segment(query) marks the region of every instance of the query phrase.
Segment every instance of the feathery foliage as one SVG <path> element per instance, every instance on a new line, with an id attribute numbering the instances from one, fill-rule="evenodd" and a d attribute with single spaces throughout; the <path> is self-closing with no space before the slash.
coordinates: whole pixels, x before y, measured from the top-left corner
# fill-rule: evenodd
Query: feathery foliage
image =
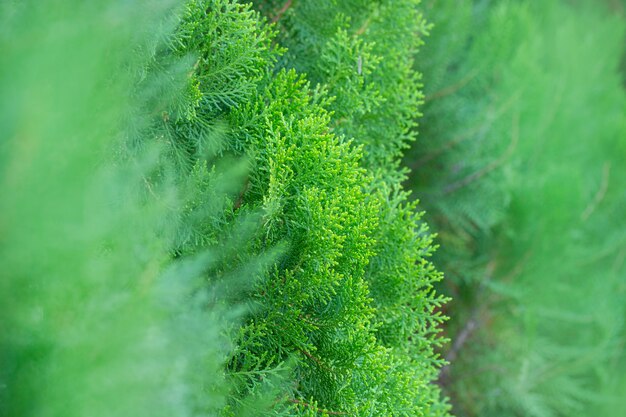
<path id="1" fill-rule="evenodd" d="M 350 12 L 366 26 L 354 37 L 347 18 L 328 23 L 324 62 L 307 70 L 289 62 L 312 45 L 303 38 L 291 44 L 250 6 L 231 0 L 190 0 L 178 9 L 169 2 L 53 2 L 49 4 L 3 4 L 2 44 L 10 65 L 2 66 L 3 108 L 2 191 L 13 198 L 2 202 L 2 239 L 0 257 L 6 265 L 0 296 L 6 313 L 0 338 L 0 414 L 5 415 L 341 415 L 446 416 L 447 406 L 432 383 L 441 361 L 434 352 L 442 300 L 431 287 L 440 277 L 428 259 L 432 251 L 432 238 L 399 184 L 405 174 L 398 168 L 401 151 L 414 136 L 412 118 L 420 98 L 418 77 L 411 67 L 424 23 L 410 0 L 396 10 L 388 4 L 354 4 Z M 376 45 L 373 40 L 388 28 L 393 12 L 404 22 L 387 44 Z M 384 61 L 388 47 L 393 59 L 403 58 L 400 66 Z M 294 27 L 306 21 L 306 13 L 292 15 Z M 319 9 L 328 14 L 339 5 L 329 2 Z M 312 87 L 301 71 L 311 72 Z"/>
<path id="2" fill-rule="evenodd" d="M 237 387 L 229 411 L 235 414 L 246 400 L 270 389 L 282 378 L 269 412 L 302 415 L 334 413 L 353 415 L 412 415 L 418 413 L 441 415 L 446 409 L 432 385 L 439 362 L 432 349 L 437 343 L 435 328 L 442 318 L 432 310 L 443 301 L 432 293 L 432 282 L 440 278 L 427 259 L 431 250 L 431 238 L 397 183 L 402 174 L 396 170 L 400 151 L 386 150 L 376 168 L 365 161 L 375 153 L 336 129 L 339 110 L 345 123 L 356 125 L 350 104 L 356 100 L 368 101 L 356 63 L 341 70 L 353 76 L 354 86 L 346 78 L 341 89 L 318 83 L 314 89 L 287 62 L 294 44 L 285 42 L 273 52 L 282 56 L 276 66 L 270 58 L 255 90 L 243 103 L 227 108 L 224 119 L 231 130 L 224 148 L 248 156 L 251 169 L 237 204 L 237 211 L 261 209 L 262 237 L 255 242 L 257 249 L 288 241 L 288 249 L 271 273 L 259 281 L 252 302 L 253 312 L 238 335 L 238 345 L 227 368 Z M 342 61 L 349 62 L 355 43 L 345 35 L 332 41 Z M 400 144 L 409 136 L 410 118 L 406 117 L 388 126 L 396 128 L 388 136 Z M 382 81 L 372 80 L 372 88 L 393 96 Z M 189 20 L 199 30 L 211 20 L 203 18 Z M 390 89 L 397 89 L 402 75 L 386 80 Z M 238 6 L 247 12 L 236 14 L 240 19 L 250 19 L 246 6 Z M 190 49 L 208 50 L 206 45 L 188 43 Z M 371 117 L 381 123 L 386 116 L 370 112 Z M 218 1 L 206 10 L 226 8 Z M 414 96 L 419 97 L 418 85 L 411 85 Z M 374 136 L 360 133 L 363 142 Z M 328 61 L 329 71 L 340 70 Z M 205 71 L 199 61 L 196 71 Z M 358 109 L 366 118 L 368 109 Z M 406 102 L 407 109 L 418 102 Z M 396 138 L 396 130 L 406 136 Z"/>
<path id="3" fill-rule="evenodd" d="M 596 2 L 530 2 L 504 1 L 429 1 L 425 10 L 436 24 L 421 67 L 429 80 L 422 133 L 430 139 L 419 143 L 409 160 L 415 170 L 412 180 L 440 236 L 443 249 L 438 260 L 449 278 L 446 288 L 456 301 L 450 307 L 451 322 L 448 328 L 454 341 L 447 356 L 452 362 L 443 379 L 458 415 L 477 416 L 616 416 L 622 414 L 624 359 L 624 220 L 620 212 L 625 202 L 621 186 L 624 182 L 625 94 L 618 66 L 623 52 L 624 18 L 611 13 Z"/>
<path id="4" fill-rule="evenodd" d="M 185 85 L 190 62 L 173 59 L 167 43 L 177 23 L 178 7 L 169 1 L 115 2 L 51 2 L 3 3 L 0 42 L 5 60 L 0 68 L 1 101 L 0 189 L 5 197 L 0 204 L 0 257 L 4 265 L 0 287 L 0 416 L 172 416 L 215 415 L 224 407 L 228 390 L 223 368 L 232 342 L 224 336 L 241 312 L 227 288 L 218 275 L 228 272 L 252 278 L 266 261 L 252 257 L 233 266 L 231 254 L 239 243 L 223 232 L 223 226 L 206 224 L 204 235 L 220 233 L 220 242 L 203 246 L 184 258 L 178 248 L 189 241 L 186 231 L 194 228 L 195 213 L 203 211 L 203 219 L 220 219 L 222 202 L 236 198 L 227 193 L 237 179 L 225 168 L 202 181 L 182 176 L 171 145 L 171 125 L 165 116 L 183 105 L 192 108 Z M 234 222 L 242 241 L 251 235 L 244 223 Z M 203 209 L 195 202 L 209 195 L 216 201 L 203 201 Z M 250 278 L 236 281 L 240 286 Z"/>

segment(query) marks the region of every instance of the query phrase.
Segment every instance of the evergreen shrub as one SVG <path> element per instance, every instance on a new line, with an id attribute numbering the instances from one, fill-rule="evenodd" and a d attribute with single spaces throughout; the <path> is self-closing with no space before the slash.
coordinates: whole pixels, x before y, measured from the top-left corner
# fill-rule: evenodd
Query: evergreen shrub
<path id="1" fill-rule="evenodd" d="M 191 222 L 187 207 L 198 190 L 179 173 L 179 166 L 171 156 L 164 113 L 189 101 L 184 87 L 189 62 L 167 59 L 165 39 L 171 37 L 180 8 L 168 1 L 110 2 L 53 1 L 4 2 L 0 7 L 0 47 L 4 54 L 0 70 L 0 109 L 0 192 L 0 258 L 4 266 L 0 278 L 0 416 L 171 416 L 214 415 L 225 405 L 225 380 L 222 370 L 230 342 L 223 335 L 238 313 L 220 288 L 206 282 L 207 271 L 216 271 L 228 256 L 226 250 L 236 242 L 223 235 L 222 246 L 209 245 L 187 258 L 173 256 Z M 226 200 L 228 186 L 211 187 L 218 200 Z M 251 272 L 263 265 L 261 260 L 241 264 Z M 205 212 L 216 219 L 221 213 L 215 204 Z M 222 181 L 235 184 L 229 173 L 222 172 Z"/>
<path id="2" fill-rule="evenodd" d="M 441 276 L 431 265 L 432 237 L 400 184 L 406 174 L 399 166 L 400 153 L 414 137 L 420 84 L 411 66 L 425 26 L 414 2 L 322 2 L 317 10 L 333 19 L 314 21 L 305 1 L 282 13 L 269 3 L 256 5 L 277 22 L 282 15 L 299 36 L 269 22 L 249 5 L 232 0 L 188 0 L 181 8 L 165 1 L 34 4 L 31 10 L 13 3 L 3 5 L 1 40 L 11 60 L 2 69 L 0 82 L 7 92 L 1 103 L 6 112 L 0 126 L 8 141 L 2 149 L 2 192 L 14 198 L 3 201 L 1 256 L 6 266 L 0 296 L 7 314 L 1 325 L 0 415 L 216 415 L 231 416 L 264 415 L 445 416 L 448 408 L 434 383 L 441 361 L 436 352 L 443 299 L 432 290 Z M 315 45 L 321 45 L 323 58 L 316 63 L 307 62 Z M 312 30 L 310 39 L 301 34 L 307 24 Z"/>
<path id="3" fill-rule="evenodd" d="M 398 168 L 401 151 L 415 134 L 413 121 L 420 98 L 418 76 L 411 67 L 424 25 L 414 2 L 403 3 L 397 13 L 412 11 L 403 20 L 407 25 L 394 44 L 406 54 L 397 70 L 383 63 L 382 49 L 377 51 L 372 40 L 389 22 L 390 4 L 351 4 L 352 10 L 365 10 L 355 18 L 372 25 L 348 33 L 350 17 L 341 13 L 346 5 L 333 2 L 315 5 L 315 13 L 340 15 L 331 21 L 306 22 L 312 10 L 304 2 L 282 13 L 295 32 L 301 23 L 320 31 L 306 40 L 280 28 L 277 39 L 269 25 L 247 6 L 230 1 L 190 1 L 176 36 L 179 53 L 198 54 L 191 85 L 197 88 L 199 98 L 191 116 L 180 117 L 175 126 L 183 126 L 178 142 L 187 143 L 186 132 L 226 125 L 219 152 L 243 156 L 249 161 L 249 171 L 236 201 L 232 202 L 229 220 L 251 212 L 260 212 L 260 230 L 250 249 L 257 252 L 283 243 L 287 245 L 279 261 L 258 279 L 248 301 L 251 311 L 243 326 L 234 332 L 235 347 L 226 369 L 234 385 L 228 412 L 234 415 L 265 395 L 274 395 L 266 411 L 287 415 L 312 415 L 342 413 L 349 415 L 445 415 L 447 408 L 433 384 L 440 361 L 434 350 L 439 343 L 437 327 L 443 318 L 436 310 L 444 300 L 433 292 L 432 283 L 441 278 L 428 259 L 432 249 L 432 238 L 399 184 L 405 173 Z M 314 43 L 325 48 L 318 66 L 306 69 L 306 54 Z M 238 94 L 223 98 L 214 88 L 225 72 Z M 256 4 L 276 20 L 271 4 Z M 339 77 L 336 82 L 322 76 L 323 72 Z"/>

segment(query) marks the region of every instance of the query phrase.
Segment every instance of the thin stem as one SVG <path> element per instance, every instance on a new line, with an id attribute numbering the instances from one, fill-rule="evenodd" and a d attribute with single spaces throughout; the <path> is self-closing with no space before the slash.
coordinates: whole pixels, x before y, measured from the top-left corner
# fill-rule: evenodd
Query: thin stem
<path id="1" fill-rule="evenodd" d="M 292 6 L 292 0 L 287 0 L 285 4 L 283 6 L 272 19 L 271 22 L 274 23 L 278 22 L 281 18 L 284 13 Z"/>
<path id="2" fill-rule="evenodd" d="M 606 162 L 603 167 L 603 171 L 602 176 L 600 187 L 593 199 L 589 204 L 581 215 L 581 220 L 586 221 L 593 213 L 605 197 L 608 189 L 610 176 L 611 164 L 608 162 Z"/>
<path id="3" fill-rule="evenodd" d="M 445 97 L 449 95 L 453 94 L 461 89 L 474 79 L 478 75 L 479 71 L 476 69 L 470 73 L 456 83 L 446 87 L 432 94 L 425 97 L 423 102 L 427 103 L 437 99 Z"/>
<path id="4" fill-rule="evenodd" d="M 479 170 L 469 175 L 464 178 L 449 185 L 445 188 L 443 194 L 446 195 L 454 192 L 468 185 L 501 166 L 513 153 L 519 141 L 519 114 L 515 114 L 513 123 L 512 132 L 512 136 L 510 144 L 506 151 L 502 155 L 501 157 Z"/>

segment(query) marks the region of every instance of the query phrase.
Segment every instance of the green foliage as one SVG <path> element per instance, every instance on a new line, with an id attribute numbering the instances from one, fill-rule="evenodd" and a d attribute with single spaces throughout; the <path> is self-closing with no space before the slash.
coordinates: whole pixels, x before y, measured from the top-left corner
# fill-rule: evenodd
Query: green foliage
<path id="1" fill-rule="evenodd" d="M 422 68 L 428 80 L 422 134 L 430 139 L 418 144 L 408 160 L 416 170 L 412 181 L 441 237 L 442 249 L 437 260 L 450 279 L 446 288 L 456 301 L 450 307 L 452 319 L 448 330 L 455 341 L 446 357 L 457 360 L 444 373 L 444 382 L 459 415 L 502 416 L 616 416 L 622 414 L 624 359 L 624 254 L 623 190 L 625 172 L 623 168 L 626 96 L 617 68 L 623 52 L 624 18 L 612 17 L 597 3 L 580 1 L 574 5 L 556 1 L 539 3 L 519 1 L 474 2 L 430 1 L 425 7 L 435 24 Z"/>
<path id="2" fill-rule="evenodd" d="M 415 137 L 415 122 L 422 93 L 419 73 L 414 71 L 413 64 L 427 26 L 421 14 L 416 0 L 391 1 L 368 1 L 358 0 L 346 1 L 326 0 L 317 2 L 296 2 L 283 13 L 270 2 L 257 2 L 270 12 L 279 25 L 279 41 L 288 48 L 280 64 L 307 74 L 311 82 L 323 85 L 335 99 L 329 106 L 334 115 L 332 126 L 337 134 L 352 138 L 364 147 L 364 164 L 373 171 L 382 171 L 385 178 L 400 179 L 403 171 L 398 168 L 402 152 Z"/>
<path id="3" fill-rule="evenodd" d="M 0 201 L 0 258 L 4 266 L 0 283 L 0 416 L 173 416 L 214 415 L 225 406 L 228 385 L 223 370 L 232 343 L 225 336 L 243 308 L 232 301 L 240 291 L 223 284 L 228 275 L 243 275 L 233 283 L 242 286 L 264 266 L 266 259 L 250 256 L 233 264 L 233 253 L 240 242 L 228 236 L 222 224 L 205 224 L 207 219 L 220 219 L 235 179 L 230 170 L 199 169 L 188 181 L 173 157 L 170 126 L 163 114 L 189 101 L 185 86 L 189 60 L 173 60 L 163 40 L 171 37 L 179 10 L 170 2 L 49 2 L 2 3 L 0 43 L 4 56 L 0 71 L 0 87 L 2 91 L 0 125 L 0 190 L 6 197 Z M 192 256 L 181 256 L 181 241 L 189 246 L 186 232 L 193 228 L 198 213 L 202 211 L 204 233 L 220 236 L 219 243 L 198 245 Z M 231 224 L 241 241 L 251 238 L 247 225 L 238 221 Z M 198 203 L 199 199 L 209 196 L 219 202 Z"/>
<path id="4" fill-rule="evenodd" d="M 286 252 L 270 273 L 260 279 L 252 299 L 252 312 L 246 325 L 238 332 L 237 346 L 227 368 L 236 388 L 227 413 L 237 413 L 253 399 L 275 390 L 270 412 L 302 415 L 338 412 L 352 415 L 438 413 L 445 411 L 430 383 L 435 377 L 436 327 L 442 318 L 431 312 L 443 301 L 432 293 L 432 282 L 440 278 L 428 261 L 431 240 L 397 183 L 402 174 L 394 171 L 400 151 L 380 149 L 379 167 L 369 167 L 361 158 L 371 158 L 374 151 L 332 131 L 340 116 L 347 124 L 357 125 L 351 104 L 368 102 L 367 91 L 394 95 L 383 87 L 382 79 L 366 89 L 360 76 L 342 80 L 341 88 L 324 84 L 312 89 L 294 70 L 275 70 L 271 57 L 264 60 L 265 70 L 239 72 L 258 86 L 238 104 L 222 106 L 220 115 L 197 114 L 190 124 L 208 124 L 211 116 L 221 118 L 230 127 L 223 144 L 225 150 L 246 155 L 250 162 L 250 173 L 233 209 L 235 213 L 260 210 L 262 233 L 254 245 L 259 249 L 288 241 Z M 223 33 L 231 27 L 258 26 L 258 20 L 243 6 L 230 6 L 223 2 L 202 2 L 200 7 L 192 3 L 184 21 L 181 39 L 182 51 L 194 53 L 211 50 L 212 37 L 188 36 L 190 26 L 197 33 Z M 330 43 L 337 53 L 350 54 L 355 45 L 345 32 Z M 228 10 L 238 7 L 247 12 L 210 18 L 205 10 Z M 195 63 L 195 72 L 211 79 L 213 66 L 203 64 L 203 57 Z M 388 125 L 408 136 L 409 117 Z M 209 84 L 199 83 L 201 109 L 205 94 L 212 94 Z M 288 66 L 291 44 L 284 42 L 288 49 L 278 67 Z M 255 45 L 268 45 L 264 40 L 237 38 Z M 381 124 L 384 116 L 369 110 L 369 115 Z M 333 72 L 340 62 L 328 61 L 325 65 Z M 395 138 L 393 130 L 388 137 L 400 145 L 406 137 Z M 389 89 L 399 88 L 392 77 L 388 79 Z M 356 65 L 343 70 L 359 76 Z M 356 110 L 366 118 L 368 110 L 360 105 Z M 395 245 L 409 243 L 413 245 L 401 251 Z M 232 50 L 235 55 L 249 47 L 241 46 Z M 363 141 L 375 135 L 360 134 Z M 227 58 L 235 63 L 246 60 Z M 261 34 L 269 39 L 271 32 Z"/>
<path id="5" fill-rule="evenodd" d="M 623 52 L 624 16 L 619 2 L 607 2 L 616 16 L 591 1 L 427 1 L 424 8 L 436 25 L 425 54 L 417 54 L 429 27 L 416 0 L 277 1 L 189 0 L 177 6 L 170 0 L 53 2 L 7 1 L 0 5 L 0 90 L 0 193 L 0 259 L 4 266 L 0 283 L 0 416 L 202 415 L 207 416 L 447 416 L 449 407 L 434 383 L 442 366 L 440 329 L 447 308 L 454 320 L 445 330 L 455 338 L 447 357 L 456 359 L 438 380 L 453 397 L 459 416 L 619 416 L 623 408 L 626 369 L 623 205 L 626 95 L 617 69 Z M 415 171 L 411 178 L 445 247 L 435 255 L 452 279 L 443 288 L 457 299 L 450 308 L 433 288 L 442 277 L 432 264 L 433 238 L 404 185 L 408 171 L 401 166 L 402 154 L 415 139 L 421 102 L 426 102 L 421 139 L 406 160 Z M 424 97 L 417 67 L 428 79 Z"/>
<path id="6" fill-rule="evenodd" d="M 179 9 L 166 2 L 3 4 L 1 43 L 9 64 L 0 69 L 3 144 L 0 189 L 12 199 L 2 201 L 0 257 L 5 265 L 0 295 L 5 314 L 0 329 L 0 415 L 225 415 L 327 415 L 444 416 L 448 408 L 433 383 L 441 361 L 435 352 L 442 300 L 433 290 L 432 283 L 442 278 L 429 261 L 433 240 L 400 184 L 399 155 L 414 135 L 413 115 L 420 98 L 418 76 L 411 69 L 423 22 L 413 2 L 342 5 L 343 19 L 318 22 L 325 60 L 307 70 L 291 64 L 313 44 L 304 37 L 291 44 L 250 7 L 231 0 L 190 0 Z M 388 29 L 390 18 L 403 20 L 387 43 L 372 42 Z M 348 13 L 363 22 L 362 37 L 350 27 Z M 295 28 L 308 18 L 294 10 L 290 18 Z M 332 16 L 338 4 L 326 3 L 317 10 Z M 309 72 L 312 88 L 301 71 Z M 385 62 L 387 52 L 397 63 Z"/>

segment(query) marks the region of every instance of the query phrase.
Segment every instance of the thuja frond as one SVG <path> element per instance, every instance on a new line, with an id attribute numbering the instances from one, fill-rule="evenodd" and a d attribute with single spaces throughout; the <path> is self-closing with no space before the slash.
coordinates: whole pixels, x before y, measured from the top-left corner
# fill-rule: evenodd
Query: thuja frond
<path id="1" fill-rule="evenodd" d="M 0 300 L 7 311 L 0 336 L 0 406 L 2 415 L 98 416 L 119 415 L 446 416 L 448 408 L 433 383 L 442 361 L 435 352 L 442 300 L 432 287 L 441 276 L 431 264 L 432 238 L 401 185 L 400 153 L 415 136 L 415 117 L 421 97 L 419 77 L 411 67 L 426 27 L 414 1 L 386 2 L 257 3 L 268 19 L 248 5 L 232 0 L 189 0 L 178 8 L 166 1 L 137 2 L 4 3 L 0 41 L 9 64 L 0 68 L 0 84 L 3 90 L 0 130 L 9 139 L 0 151 L 1 191 L 12 198 L 2 201 L 0 256 L 8 276 L 0 284 Z"/>

